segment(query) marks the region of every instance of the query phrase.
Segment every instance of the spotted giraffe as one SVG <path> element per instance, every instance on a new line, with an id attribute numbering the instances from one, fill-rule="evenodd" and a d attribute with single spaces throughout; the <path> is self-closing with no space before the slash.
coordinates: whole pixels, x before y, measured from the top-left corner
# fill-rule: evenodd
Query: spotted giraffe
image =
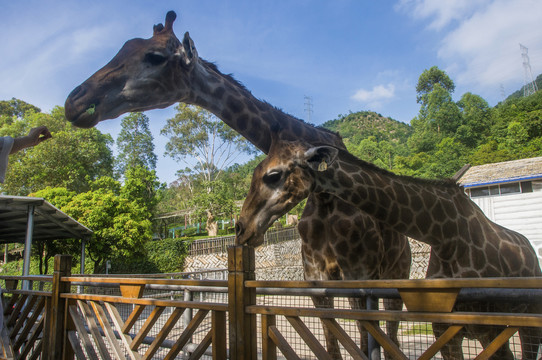
<path id="1" fill-rule="evenodd" d="M 491 222 L 453 181 L 432 181 L 399 176 L 356 158 L 343 149 L 330 146 L 315 146 L 303 141 L 284 141 L 275 135 L 268 156 L 256 167 L 247 199 L 244 203 L 236 229 L 237 243 L 258 246 L 263 240 L 263 235 L 273 219 L 285 213 L 310 194 L 323 193 L 336 196 L 380 221 L 396 231 L 431 245 L 432 251 L 427 277 L 436 278 L 528 277 L 542 275 L 535 252 L 525 236 Z M 464 336 L 477 338 L 484 348 L 503 330 L 497 327 L 467 326 L 440 351 L 445 359 L 463 359 L 461 343 Z M 541 336 L 540 329 L 523 328 L 520 332 L 524 359 L 535 359 Z M 540 304 L 523 305 L 497 304 L 497 311 L 510 312 L 541 312 Z M 506 359 L 514 358 L 506 343 L 495 353 L 495 358 Z M 482 311 L 484 303 L 457 305 L 456 310 Z M 440 336 L 446 330 L 445 326 L 434 324 L 435 335 Z"/>
<path id="2" fill-rule="evenodd" d="M 165 25 L 155 25 L 151 39 L 130 39 L 109 63 L 72 91 L 65 103 L 66 118 L 75 126 L 89 128 L 104 120 L 115 118 L 126 112 L 163 108 L 178 102 L 196 105 L 209 110 L 265 153 L 269 151 L 271 140 L 271 127 L 278 124 L 283 128 L 282 137 L 291 140 L 301 138 L 310 143 L 331 145 L 344 148 L 343 142 L 337 134 L 313 126 L 285 113 L 265 102 L 257 99 L 243 86 L 230 76 L 220 73 L 216 66 L 200 58 L 193 41 L 187 32 L 181 42 L 173 33 L 173 23 L 176 17 L 173 11 L 166 15 Z M 321 193 L 309 196 L 306 208 L 298 225 L 302 241 L 302 253 L 305 278 L 309 280 L 397 279 L 409 277 L 411 254 L 407 239 L 384 224 L 335 197 Z M 340 358 L 337 340 L 324 325 L 328 351 L 336 358 Z M 333 306 L 333 297 L 314 297 L 315 306 Z M 388 331 L 396 341 L 398 322 L 387 323 Z M 385 305 L 390 309 L 400 309 L 403 305 L 399 299 Z M 365 308 L 365 301 L 352 299 L 352 306 Z"/>

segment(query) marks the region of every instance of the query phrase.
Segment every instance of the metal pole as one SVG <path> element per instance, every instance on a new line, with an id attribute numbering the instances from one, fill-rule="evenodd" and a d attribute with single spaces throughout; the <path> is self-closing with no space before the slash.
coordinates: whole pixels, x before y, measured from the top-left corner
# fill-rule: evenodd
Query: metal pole
<path id="1" fill-rule="evenodd" d="M 368 341 L 368 345 L 369 359 L 374 360 L 380 360 L 380 347 L 378 343 L 371 334 L 367 331 Z M 373 296 L 368 296 L 366 301 L 367 305 L 367 310 L 378 310 L 378 298 L 372 297 Z M 377 325 L 378 327 L 378 322 Z"/>
<path id="2" fill-rule="evenodd" d="M 30 258 L 31 252 L 32 238 L 34 223 L 34 205 L 28 205 L 28 211 L 27 228 L 25 242 L 24 252 L 23 271 L 22 276 L 29 276 Z M 26 279 L 21 286 L 25 290 L 29 290 L 29 283 Z"/>
<path id="3" fill-rule="evenodd" d="M 80 273 L 83 274 L 84 274 L 85 270 L 85 253 L 86 241 L 85 239 L 81 239 L 81 250 L 80 269 Z"/>

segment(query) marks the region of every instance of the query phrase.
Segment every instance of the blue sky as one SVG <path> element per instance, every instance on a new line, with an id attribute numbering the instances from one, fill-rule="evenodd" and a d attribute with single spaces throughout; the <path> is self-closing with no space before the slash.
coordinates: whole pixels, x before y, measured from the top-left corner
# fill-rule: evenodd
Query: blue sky
<path id="1" fill-rule="evenodd" d="M 216 63 L 223 73 L 231 73 L 258 97 L 299 118 L 307 119 L 304 96 L 312 97 L 312 123 L 319 124 L 351 111 L 371 110 L 407 123 L 418 113 L 415 85 L 423 70 L 435 65 L 446 71 L 456 84 L 455 100 L 468 91 L 481 95 L 493 106 L 502 99 L 502 88 L 507 95 L 523 86 L 524 74 L 519 43 L 528 46 L 533 76 L 542 72 L 542 0 L 416 0 L 378 1 L 359 0 L 221 1 L 216 0 L 130 1 L 0 1 L 0 100 L 16 97 L 49 111 L 56 105 L 63 105 L 69 92 L 112 58 L 126 40 L 136 37 L 149 38 L 152 34 L 152 26 L 163 21 L 168 10 L 176 10 L 178 17 L 173 28 L 179 38 L 188 30 L 202 58 Z M 163 156 L 166 138 L 158 135 L 166 120 L 175 113 L 172 108 L 148 112 L 158 157 L 157 173 L 162 181 L 173 182 L 176 170 L 186 166 Z M 116 137 L 120 128 L 120 119 L 102 122 L 97 128 Z"/>

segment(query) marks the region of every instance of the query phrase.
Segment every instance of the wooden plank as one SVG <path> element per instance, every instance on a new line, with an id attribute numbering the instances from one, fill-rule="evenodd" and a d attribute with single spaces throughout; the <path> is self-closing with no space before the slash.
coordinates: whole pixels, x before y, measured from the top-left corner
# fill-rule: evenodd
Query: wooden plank
<path id="1" fill-rule="evenodd" d="M 14 344 L 14 350 L 17 351 L 23 343 L 27 341 L 27 336 L 32 328 L 35 324 L 39 316 L 42 315 L 45 303 L 45 298 L 41 298 L 39 303 L 37 305 L 33 314 L 28 320 L 25 325 Z M 41 321 L 39 322 L 43 321 L 43 316 Z"/>
<path id="2" fill-rule="evenodd" d="M 254 288 L 258 287 L 285 288 L 339 288 L 356 289 L 363 288 L 367 289 L 374 288 L 424 288 L 428 289 L 457 288 L 514 288 L 535 289 L 542 288 L 542 278 L 538 277 L 533 277 L 519 278 L 509 277 L 507 278 L 488 278 L 440 279 L 378 280 L 362 280 L 318 281 L 290 281 L 268 280 L 250 280 L 245 283 L 246 287 Z"/>
<path id="3" fill-rule="evenodd" d="M 226 312 L 213 311 L 211 317 L 212 315 L 212 326 L 211 330 L 212 334 L 212 346 L 213 359 L 227 359 L 227 351 L 226 322 Z"/>
<path id="4" fill-rule="evenodd" d="M 69 276 L 71 272 L 71 263 L 72 257 L 69 255 L 55 255 L 54 260 L 54 268 L 52 280 L 51 298 L 46 315 L 48 319 L 47 323 L 48 327 L 43 331 L 49 335 L 48 344 L 44 344 L 44 348 L 47 350 L 46 357 L 50 359 L 67 359 L 71 354 L 71 347 L 68 346 L 65 338 L 68 330 L 66 326 L 72 320 L 69 311 L 69 302 L 61 298 L 61 294 L 70 293 L 70 284 L 62 282 L 61 279 L 64 276 Z"/>
<path id="5" fill-rule="evenodd" d="M 25 304 L 28 297 L 28 295 L 21 295 L 20 298 L 16 304 L 6 324 L 8 328 L 9 327 L 13 327 L 21 312 L 21 310 Z"/>
<path id="6" fill-rule="evenodd" d="M 383 311 L 339 309 L 300 308 L 256 305 L 246 306 L 245 312 L 256 314 L 267 314 L 272 315 L 317 317 L 320 318 L 338 318 L 355 320 L 394 321 L 408 321 L 433 322 L 459 324 L 497 325 L 538 327 L 542 327 L 542 314 L 499 313 L 493 314 L 485 312 L 463 312 L 441 313 L 408 312 L 404 311 Z"/>
<path id="7" fill-rule="evenodd" d="M 269 327 L 269 335 L 275 344 L 286 358 L 288 360 L 301 360 L 280 332 L 274 325 L 273 325 Z"/>
<path id="8" fill-rule="evenodd" d="M 382 347 L 385 351 L 389 353 L 394 359 L 399 359 L 408 360 L 408 358 L 403 354 L 399 348 L 379 327 L 370 322 L 366 321 L 359 321 L 362 325 L 375 339 Z"/>
<path id="9" fill-rule="evenodd" d="M 408 310 L 414 312 L 418 311 L 425 312 L 451 312 L 455 303 L 460 290 L 459 288 L 437 289 L 423 289 L 410 288 L 406 289 L 399 289 L 399 293 L 404 303 Z"/>
<path id="10" fill-rule="evenodd" d="M 235 252 L 233 248 L 229 248 L 228 251 L 228 297 L 229 329 L 229 342 L 230 358 L 235 359 L 239 359 L 238 355 L 241 351 L 237 341 L 238 337 L 237 320 L 238 317 L 236 304 L 237 302 L 235 289 L 238 276 L 235 273 Z"/>
<path id="11" fill-rule="evenodd" d="M 133 326 L 139 318 L 141 314 L 144 310 L 147 307 L 144 305 L 135 305 L 135 306 L 133 310 L 127 319 L 124 323 L 124 325 L 121 331 L 125 334 L 129 333 L 129 332 Z"/>
<path id="12" fill-rule="evenodd" d="M 199 359 L 204 355 L 205 351 L 210 345 L 212 342 L 212 330 L 207 333 L 207 334 L 202 341 L 197 347 L 190 355 L 188 359 L 190 360 L 195 359 Z M 222 358 L 221 357 L 217 358 L 213 356 L 213 359 L 226 359 L 226 357 Z"/>
<path id="13" fill-rule="evenodd" d="M 29 360 L 36 360 L 41 357 L 42 353 L 43 345 L 43 339 L 40 339 L 37 343 L 32 354 L 28 359 Z"/>
<path id="14" fill-rule="evenodd" d="M 73 282 L 77 283 L 81 282 L 92 283 L 108 283 L 126 285 L 134 285 L 139 284 L 144 285 L 148 284 L 169 285 L 177 285 L 200 286 L 223 287 L 227 286 L 227 280 L 203 280 L 181 279 L 158 279 L 154 278 L 150 279 L 146 278 L 137 278 L 115 277 L 92 277 L 70 276 L 65 276 L 60 279 L 64 282 Z"/>
<path id="15" fill-rule="evenodd" d="M 131 346 L 131 350 L 137 351 L 137 349 L 141 344 L 156 322 L 165 309 L 165 307 L 160 307 L 156 306 L 151 312 L 144 323 L 139 331 L 133 339 Z"/>
<path id="16" fill-rule="evenodd" d="M 44 324 L 44 318 L 42 317 L 35 328 L 22 349 L 18 357 L 20 359 L 26 359 L 30 351 L 34 348 L 34 344 L 39 337 L 42 333 L 43 328 Z M 41 352 L 36 349 L 34 349 L 34 353 L 38 352 L 38 354 Z M 40 343 L 41 345 L 41 340 Z"/>
<path id="17" fill-rule="evenodd" d="M 228 311 L 228 305 L 223 303 L 200 302 L 172 300 L 152 299 L 147 298 L 141 299 L 129 299 L 118 296 L 100 295 L 77 294 L 71 293 L 63 293 L 60 298 L 66 299 L 81 300 L 114 303 L 121 303 L 134 305 L 147 305 L 182 308 L 188 308 L 208 310 Z"/>
<path id="18" fill-rule="evenodd" d="M 119 343 L 112 328 L 102 307 L 102 306 L 95 302 L 89 302 L 96 316 L 105 335 L 115 354 L 115 359 L 125 360 L 124 352 Z M 90 309 L 87 310 L 90 312 Z"/>
<path id="19" fill-rule="evenodd" d="M 171 330 L 173 328 L 184 311 L 184 308 L 175 308 L 166 322 L 159 333 L 149 347 L 143 357 L 143 359 L 151 359 L 152 357 L 160 347 L 163 341 L 164 341 Z"/>
<path id="20" fill-rule="evenodd" d="M 271 340 L 269 332 L 269 327 L 276 326 L 276 317 L 273 315 L 261 315 L 262 339 L 262 360 L 276 360 L 277 358 L 276 347 L 275 343 Z"/>
<path id="21" fill-rule="evenodd" d="M 353 359 L 358 360 L 356 359 L 368 360 L 368 357 L 363 352 L 351 338 L 337 322 L 335 319 L 321 319 L 344 347 L 348 352 Z"/>
<path id="22" fill-rule="evenodd" d="M 121 340 L 127 349 L 131 349 L 132 338 L 128 335 L 121 332 L 120 329 L 122 329 L 124 324 L 120 315 L 118 311 L 115 306 L 109 303 L 104 303 L 105 306 L 116 328 L 120 335 Z M 129 357 L 133 360 L 140 360 L 141 356 L 138 352 L 132 351 L 128 351 Z M 101 309 L 101 307 L 96 306 L 95 310 L 97 309 Z"/>
<path id="23" fill-rule="evenodd" d="M 90 332 L 98 348 L 100 355 L 103 359 L 110 360 L 111 358 L 109 352 L 102 336 L 99 331 L 98 326 L 95 320 L 92 312 L 90 308 L 86 302 L 81 301 L 77 301 L 77 304 L 86 322 Z M 124 360 L 123 353 L 120 359 Z"/>
<path id="24" fill-rule="evenodd" d="M 80 343 L 75 331 L 68 331 L 68 339 L 71 345 L 71 347 L 75 354 L 78 360 L 86 360 L 86 356 Z"/>
<path id="25" fill-rule="evenodd" d="M 256 358 L 257 354 L 255 333 L 257 335 L 256 318 L 254 315 L 245 313 L 246 306 L 255 304 L 256 298 L 255 289 L 247 289 L 244 285 L 246 280 L 254 280 L 255 261 L 254 248 L 245 246 L 234 246 L 228 248 L 228 290 L 230 345 L 230 357 L 240 360 L 247 360 Z"/>
<path id="26" fill-rule="evenodd" d="M 139 298 L 142 296 L 145 289 L 145 284 L 140 284 L 132 285 L 134 284 L 126 285 L 121 284 L 120 286 L 120 290 L 123 297 L 130 298 Z"/>
<path id="27" fill-rule="evenodd" d="M 208 313 L 208 311 L 199 310 L 189 323 L 186 328 L 176 342 L 172 347 L 164 359 L 165 360 L 173 360 L 188 342 Z"/>
<path id="28" fill-rule="evenodd" d="M 15 294 L 17 293 L 13 294 L 10 300 L 7 305 L 4 309 L 4 316 L 10 315 L 21 294 Z"/>
<path id="29" fill-rule="evenodd" d="M 422 354 L 418 360 L 429 360 L 433 358 L 441 348 L 451 340 L 463 327 L 462 325 L 451 325 L 426 351 Z"/>
<path id="30" fill-rule="evenodd" d="M 15 324 L 10 333 L 10 338 L 15 339 L 21 328 L 25 323 L 31 310 L 32 310 L 35 304 L 38 299 L 38 297 L 34 296 L 30 296 L 25 305 Z"/>
<path id="31" fill-rule="evenodd" d="M 63 334 L 63 338 L 56 340 L 62 348 L 62 352 L 61 352 L 63 360 L 71 360 L 74 358 L 75 354 L 72 347 L 67 345 L 69 345 L 67 340 L 66 342 L 66 333 L 69 331 L 76 331 L 75 323 L 73 321 L 72 317 L 69 313 L 69 306 L 75 306 L 75 301 L 69 300 L 64 302 L 64 310 L 62 328 L 65 330 L 61 333 Z M 50 313 L 50 307 L 46 310 Z"/>
<path id="32" fill-rule="evenodd" d="M 492 355 L 512 337 L 519 329 L 518 327 L 508 327 L 501 332 L 474 360 L 486 360 L 490 359 Z"/>
<path id="33" fill-rule="evenodd" d="M 332 359 L 327 351 L 316 338 L 308 328 L 299 317 L 286 317 L 286 318 L 309 347 L 311 349 L 318 359 Z"/>
<path id="34" fill-rule="evenodd" d="M 69 313 L 74 324 L 80 340 L 89 358 L 98 360 L 98 357 L 96 353 L 93 345 L 83 323 L 78 313 L 75 305 L 69 305 Z"/>

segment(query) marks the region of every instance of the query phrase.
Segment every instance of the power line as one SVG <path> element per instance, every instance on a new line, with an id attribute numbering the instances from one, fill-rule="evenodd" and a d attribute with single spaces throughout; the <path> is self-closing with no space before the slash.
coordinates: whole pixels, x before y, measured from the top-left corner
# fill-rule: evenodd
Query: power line
<path id="1" fill-rule="evenodd" d="M 304 96 L 305 104 L 304 102 L 305 107 L 305 111 L 307 114 L 307 120 L 310 124 L 312 121 L 312 116 L 313 110 L 312 97 L 310 96 L 306 96 L 306 95 Z"/>
<path id="2" fill-rule="evenodd" d="M 521 49 L 523 62 L 524 72 L 524 96 L 528 96 L 534 94 L 538 90 L 535 82 L 533 78 L 530 64 L 530 60 L 528 54 L 528 48 L 521 44 L 519 44 Z"/>

